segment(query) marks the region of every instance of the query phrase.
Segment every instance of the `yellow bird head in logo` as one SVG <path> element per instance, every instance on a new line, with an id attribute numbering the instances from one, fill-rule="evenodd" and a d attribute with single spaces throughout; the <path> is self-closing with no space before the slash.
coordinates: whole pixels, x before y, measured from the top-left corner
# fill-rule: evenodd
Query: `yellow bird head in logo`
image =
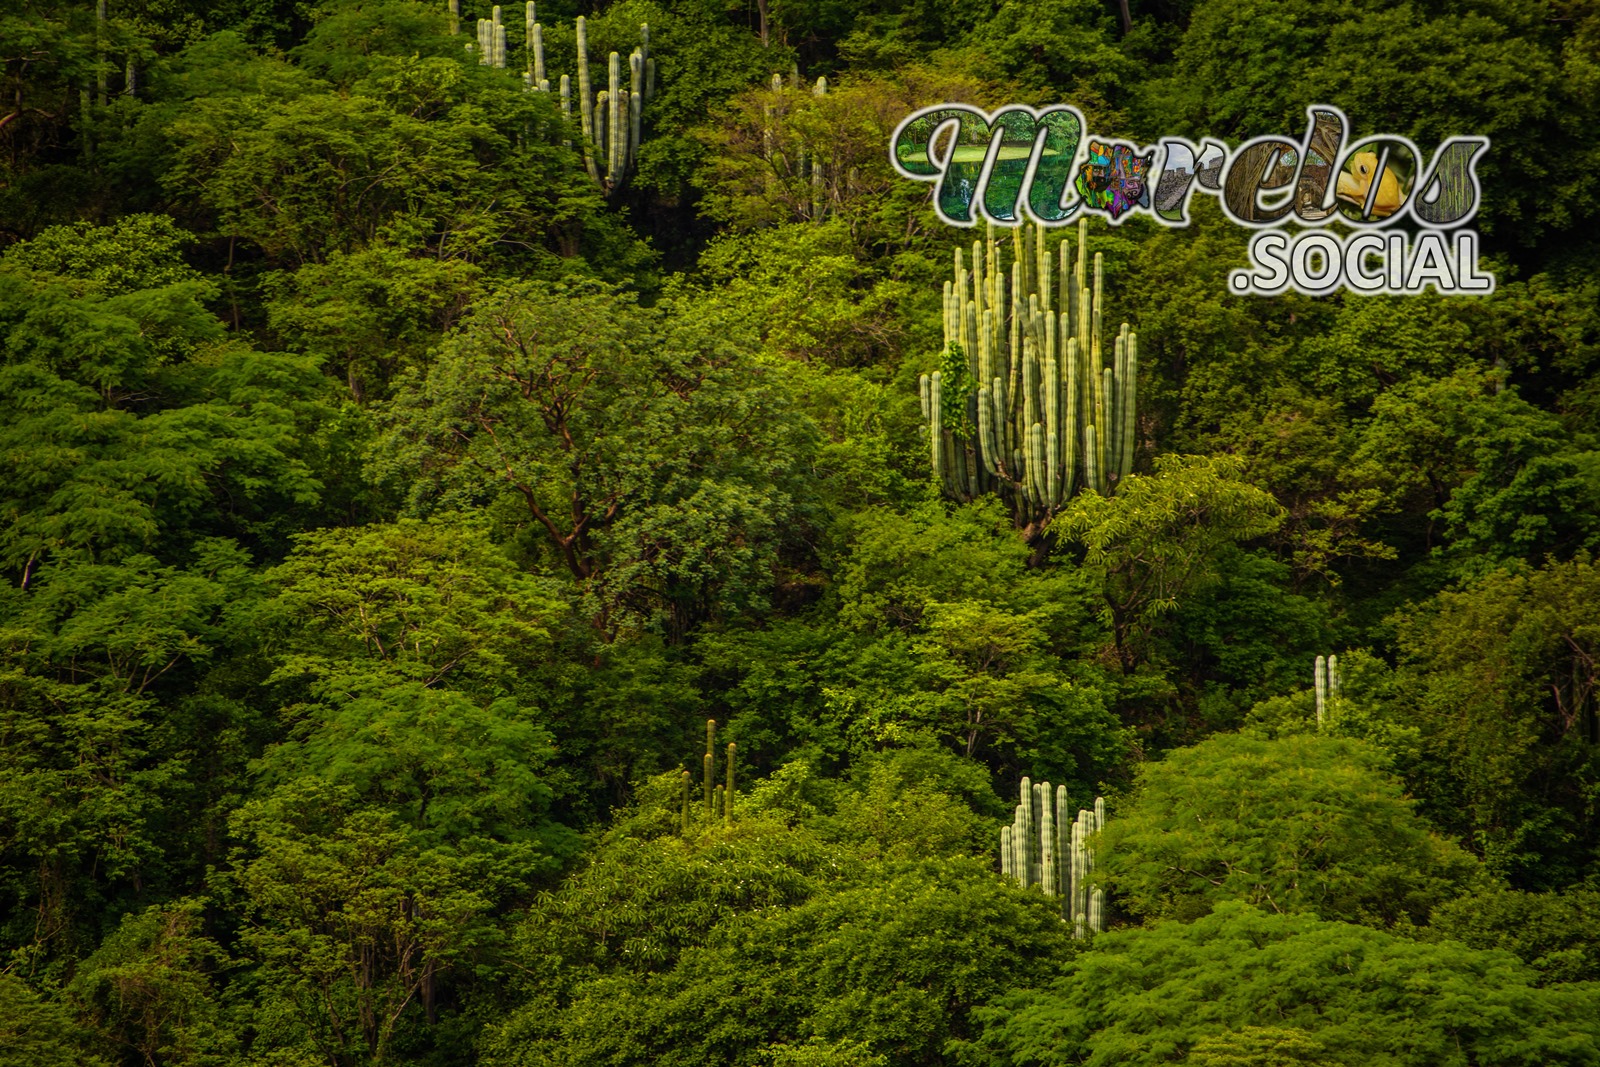
<path id="1" fill-rule="evenodd" d="M 1354 205 L 1358 210 L 1364 209 L 1378 164 L 1377 155 L 1373 152 L 1364 152 L 1354 155 L 1339 175 L 1336 188 L 1336 198 Z M 1401 185 L 1393 168 L 1385 166 L 1378 181 L 1378 189 L 1372 208 L 1372 218 L 1384 218 L 1398 210 L 1403 200 Z"/>

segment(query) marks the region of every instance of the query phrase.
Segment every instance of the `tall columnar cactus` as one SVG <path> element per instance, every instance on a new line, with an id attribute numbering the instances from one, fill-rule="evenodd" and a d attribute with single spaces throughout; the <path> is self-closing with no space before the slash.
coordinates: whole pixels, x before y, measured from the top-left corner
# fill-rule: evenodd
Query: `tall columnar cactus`
<path id="1" fill-rule="evenodd" d="M 735 786 L 736 743 L 729 742 L 726 747 L 726 775 L 724 783 L 716 783 L 715 737 L 716 721 L 709 718 L 706 723 L 706 749 L 702 757 L 703 777 L 702 785 L 704 816 L 707 826 L 720 817 L 727 828 L 733 827 L 733 801 Z M 681 832 L 686 836 L 690 833 L 693 817 L 690 799 L 692 773 L 686 769 L 681 771 Z"/>
<path id="2" fill-rule="evenodd" d="M 1001 829 L 1001 853 L 1002 875 L 1024 886 L 1038 885 L 1047 896 L 1061 898 L 1063 917 L 1073 923 L 1075 938 L 1104 930 L 1104 891 L 1089 885 L 1095 859 L 1087 839 L 1105 826 L 1104 798 L 1097 798 L 1093 810 L 1081 809 L 1070 823 L 1066 786 L 1057 786 L 1053 793 L 1048 782 L 1036 784 L 1024 776 L 1012 824 Z"/>
<path id="3" fill-rule="evenodd" d="M 638 149 L 643 133 L 643 105 L 654 93 L 655 61 L 649 54 L 649 27 L 641 23 L 641 43 L 628 58 L 628 86 L 622 86 L 622 57 L 614 51 L 608 56 L 607 85 L 596 93 L 591 79 L 586 19 L 580 16 L 576 21 L 577 92 L 586 169 L 607 197 L 621 187 L 637 162 Z M 530 0 L 524 6 L 525 28 L 522 45 L 527 59 L 522 81 L 529 91 L 551 92 L 551 81 L 546 68 L 543 25 L 536 20 L 536 4 Z M 476 49 L 480 64 L 503 68 L 507 65 L 507 33 L 501 21 L 501 6 L 494 6 L 490 19 L 479 19 Z M 558 78 L 562 113 L 571 118 L 573 88 L 569 74 Z M 448 0 L 453 34 L 459 18 L 459 0 Z"/>
<path id="4" fill-rule="evenodd" d="M 922 410 L 929 434 L 932 465 L 947 492 L 966 501 L 989 491 L 1003 495 L 1020 521 L 1045 520 L 1078 490 L 1109 494 L 1131 471 L 1137 440 L 1137 335 L 1124 323 L 1113 341 L 1111 362 L 1106 364 L 1102 334 L 1103 258 L 1094 254 L 1092 280 L 1087 267 L 1087 220 L 1080 220 L 1075 261 L 1070 239 L 1061 240 L 1054 260 L 1048 253 L 1046 227 L 1019 225 L 1012 232 L 1010 259 L 992 224 L 985 240 L 972 243 L 970 261 L 958 248 L 953 278 L 945 283 L 943 368 L 920 379 Z"/>
<path id="5" fill-rule="evenodd" d="M 1314 683 L 1316 702 L 1316 719 L 1319 730 L 1335 716 L 1337 705 L 1341 696 L 1341 680 L 1337 654 L 1325 658 L 1319 654 L 1316 659 L 1314 669 Z"/>
<path id="6" fill-rule="evenodd" d="M 714 744 L 716 723 L 715 719 L 708 719 L 706 725 L 706 750 L 703 757 L 704 779 L 704 799 L 708 818 L 714 814 L 713 799 L 713 791 L 715 775 L 714 758 Z"/>

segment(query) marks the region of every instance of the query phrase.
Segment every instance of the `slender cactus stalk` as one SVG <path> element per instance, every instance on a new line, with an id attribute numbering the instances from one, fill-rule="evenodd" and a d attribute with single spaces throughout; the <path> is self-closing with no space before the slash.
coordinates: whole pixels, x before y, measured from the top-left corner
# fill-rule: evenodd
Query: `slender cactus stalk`
<path id="1" fill-rule="evenodd" d="M 628 92 L 629 112 L 629 148 L 627 164 L 630 167 L 637 163 L 638 148 L 641 142 L 642 116 L 642 108 L 644 97 L 644 73 L 645 59 L 642 49 L 636 49 L 629 57 L 629 88 Z"/>
<path id="2" fill-rule="evenodd" d="M 684 836 L 689 834 L 691 823 L 691 773 L 686 769 L 681 772 L 681 829 Z"/>
<path id="3" fill-rule="evenodd" d="M 596 142 L 595 118 L 587 52 L 587 33 L 585 17 L 579 16 L 576 21 L 576 37 L 578 80 L 578 93 L 580 105 L 582 131 L 585 141 L 584 155 L 586 166 L 592 178 L 598 183 L 600 176 L 590 145 Z"/>
<path id="4" fill-rule="evenodd" d="M 1316 705 L 1316 722 L 1320 730 L 1325 722 L 1325 710 L 1327 690 L 1327 675 L 1326 660 L 1322 655 L 1318 655 L 1315 660 L 1314 671 L 1314 685 Z"/>
<path id="5" fill-rule="evenodd" d="M 609 104 L 610 108 L 607 119 L 607 128 L 609 136 L 609 152 L 607 162 L 607 178 L 614 185 L 620 181 L 622 169 L 622 160 L 626 158 L 626 127 L 621 120 L 626 113 L 623 109 L 619 54 L 614 51 L 609 54 L 608 68 Z"/>
<path id="6" fill-rule="evenodd" d="M 714 817 L 715 812 L 713 806 L 714 762 L 714 747 L 716 723 L 715 719 L 708 719 L 706 726 L 706 749 L 703 760 L 704 770 L 704 800 L 707 811 L 708 818 Z"/>

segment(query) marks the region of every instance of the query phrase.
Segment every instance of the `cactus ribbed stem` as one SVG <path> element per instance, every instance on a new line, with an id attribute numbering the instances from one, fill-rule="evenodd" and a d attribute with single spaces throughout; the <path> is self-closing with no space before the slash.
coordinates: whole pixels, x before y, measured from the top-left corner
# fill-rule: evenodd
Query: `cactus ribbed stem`
<path id="1" fill-rule="evenodd" d="M 595 117 L 587 50 L 587 33 L 585 17 L 579 16 L 576 21 L 576 59 L 578 71 L 578 92 L 582 130 L 585 140 L 584 153 L 586 166 L 592 178 L 599 182 L 598 168 L 590 144 L 596 142 Z"/>
<path id="2" fill-rule="evenodd" d="M 620 60 L 619 54 L 613 50 L 608 57 L 608 108 L 606 124 L 608 139 L 607 176 L 613 184 L 621 178 L 621 166 L 619 160 L 625 153 L 623 128 L 620 120 L 622 115 Z"/>
<path id="3" fill-rule="evenodd" d="M 645 59 L 642 51 L 637 49 L 629 56 L 629 140 L 628 165 L 636 164 L 638 151 L 642 135 L 642 108 L 644 97 L 644 69 Z"/>
<path id="4" fill-rule="evenodd" d="M 733 824 L 733 798 L 735 786 L 735 761 L 736 745 L 733 741 L 727 744 L 727 757 L 725 805 L 725 823 L 727 827 L 731 828 Z"/>
<path id="5" fill-rule="evenodd" d="M 1320 730 L 1325 720 L 1325 713 L 1327 682 L 1326 661 L 1323 656 L 1319 655 L 1315 659 L 1314 674 L 1314 682 L 1316 706 L 1316 721 Z"/>

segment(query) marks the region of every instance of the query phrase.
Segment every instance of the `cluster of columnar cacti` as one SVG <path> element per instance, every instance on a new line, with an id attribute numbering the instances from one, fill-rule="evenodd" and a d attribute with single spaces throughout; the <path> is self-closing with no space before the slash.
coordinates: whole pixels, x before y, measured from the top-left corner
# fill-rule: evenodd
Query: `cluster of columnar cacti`
<path id="1" fill-rule="evenodd" d="M 635 164 L 642 133 L 642 105 L 654 95 L 655 61 L 649 54 L 649 24 L 640 24 L 641 43 L 628 58 L 628 87 L 623 88 L 621 56 L 616 51 L 609 54 L 607 88 L 593 92 L 588 55 L 586 19 L 580 16 L 576 21 L 577 90 L 586 168 L 607 195 L 619 188 Z M 537 20 L 534 1 L 525 3 L 524 82 L 528 89 L 549 93 L 551 86 L 546 73 L 543 27 Z M 480 63 L 504 69 L 507 64 L 507 33 L 501 19 L 501 6 L 493 6 L 490 19 L 478 19 L 477 44 L 465 46 L 478 53 Z M 558 83 L 562 112 L 571 119 L 573 88 L 569 75 L 562 74 Z M 459 0 L 448 0 L 453 34 L 459 31 Z"/>
<path id="2" fill-rule="evenodd" d="M 735 787 L 735 764 L 736 744 L 730 741 L 726 748 L 725 783 L 715 783 L 716 763 L 714 752 L 716 721 L 708 718 L 706 725 L 706 750 L 703 757 L 703 807 L 705 822 L 709 825 L 720 816 L 726 827 L 731 828 L 733 824 L 733 799 Z M 681 831 L 686 837 L 693 826 L 695 807 L 691 802 L 692 773 L 686 769 L 681 772 Z"/>
<path id="3" fill-rule="evenodd" d="M 1051 257 L 1044 225 L 1019 225 L 1012 231 L 1010 264 L 991 224 L 985 241 L 974 241 L 969 259 L 956 249 L 954 278 L 944 283 L 944 366 L 920 381 L 923 418 L 928 428 L 933 468 L 948 492 L 962 500 L 993 491 L 1006 498 L 1019 518 L 1044 519 L 1080 489 L 1108 495 L 1131 470 L 1136 444 L 1137 337 L 1125 322 L 1114 340 L 1108 365 L 1102 345 L 1102 254 L 1094 255 L 1092 281 L 1088 273 L 1086 221 L 1080 221 L 1075 261 L 1070 239 L 1062 239 Z"/>
<path id="4" fill-rule="evenodd" d="M 773 133 L 775 117 L 785 89 L 785 81 L 782 75 L 775 73 L 771 77 L 770 88 L 774 99 L 764 104 L 765 124 L 763 135 L 764 156 L 773 169 L 773 176 L 799 181 L 809 186 L 809 196 L 799 213 L 813 221 L 820 221 L 827 216 L 830 203 L 830 186 L 837 184 L 837 175 L 830 174 L 829 166 L 819 153 L 801 147 L 793 158 L 776 143 Z M 827 77 L 819 77 L 810 88 L 815 97 L 825 97 L 828 91 Z M 801 86 L 797 65 L 788 80 L 788 89 L 798 91 Z"/>
<path id="5" fill-rule="evenodd" d="M 1105 826 L 1104 798 L 1096 798 L 1093 809 L 1080 809 L 1071 822 L 1066 786 L 1057 786 L 1053 792 L 1048 782 L 1036 784 L 1024 776 L 1012 825 L 1001 829 L 1001 853 L 1002 875 L 1024 886 L 1039 885 L 1046 895 L 1061 898 L 1063 917 L 1071 921 L 1077 939 L 1104 930 L 1104 894 L 1101 888 L 1090 886 L 1089 879 L 1094 867 L 1094 855 L 1087 839 Z"/>
<path id="6" fill-rule="evenodd" d="M 1314 670 L 1314 681 L 1316 704 L 1316 719 L 1319 729 L 1334 717 L 1341 695 L 1341 678 L 1337 654 L 1325 658 L 1320 655 L 1316 658 Z"/>

